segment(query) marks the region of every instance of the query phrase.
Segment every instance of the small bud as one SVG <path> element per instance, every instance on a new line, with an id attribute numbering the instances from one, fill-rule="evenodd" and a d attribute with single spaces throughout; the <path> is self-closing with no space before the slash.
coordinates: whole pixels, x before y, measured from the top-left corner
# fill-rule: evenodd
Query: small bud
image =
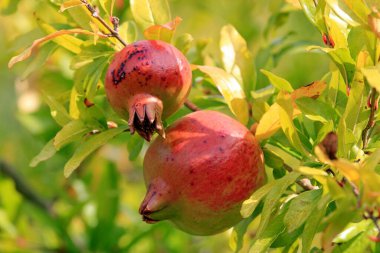
<path id="1" fill-rule="evenodd" d="M 350 94 L 351 87 L 348 85 L 346 87 L 346 93 L 348 97 Z"/>
<path id="2" fill-rule="evenodd" d="M 86 98 L 85 97 L 84 102 L 85 106 L 88 108 L 94 106 L 95 104 L 91 102 L 91 101 Z"/>

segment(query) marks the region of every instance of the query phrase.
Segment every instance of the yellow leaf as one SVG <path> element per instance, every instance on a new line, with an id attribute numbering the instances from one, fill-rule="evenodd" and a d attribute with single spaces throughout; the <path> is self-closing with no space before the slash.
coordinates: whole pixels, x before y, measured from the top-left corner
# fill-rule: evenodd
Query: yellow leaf
<path id="1" fill-rule="evenodd" d="M 45 42 L 53 39 L 59 36 L 61 36 L 67 34 L 81 34 L 94 35 L 94 33 L 81 29 L 72 29 L 70 30 L 63 30 L 55 32 L 44 37 L 39 39 L 35 40 L 32 45 L 20 54 L 16 56 L 12 57 L 13 58 L 9 61 L 8 66 L 9 68 L 13 67 L 13 65 L 30 57 L 34 50 L 36 50 L 39 46 Z"/>
<path id="2" fill-rule="evenodd" d="M 196 67 L 204 73 L 211 77 L 211 78 L 226 101 L 230 109 L 240 122 L 244 124 L 247 124 L 249 116 L 248 108 L 248 104 L 243 90 L 238 82 L 233 76 L 222 69 L 216 67 L 208 66 L 200 66 L 200 65 Z"/>
<path id="3" fill-rule="evenodd" d="M 67 1 L 61 4 L 60 11 L 61 12 L 62 12 L 70 8 L 71 8 L 83 5 L 83 2 L 80 0 L 70 0 L 68 1 Z"/>
<path id="4" fill-rule="evenodd" d="M 149 40 L 161 40 L 170 43 L 176 29 L 181 22 L 183 20 L 179 17 L 176 17 L 175 19 L 165 24 L 161 25 L 154 25 L 147 28 L 144 32 L 144 37 Z"/>

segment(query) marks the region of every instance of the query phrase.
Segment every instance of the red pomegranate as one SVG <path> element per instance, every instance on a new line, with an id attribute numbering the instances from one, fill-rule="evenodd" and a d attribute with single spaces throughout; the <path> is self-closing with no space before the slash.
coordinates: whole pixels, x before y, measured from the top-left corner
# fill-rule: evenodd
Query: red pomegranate
<path id="1" fill-rule="evenodd" d="M 190 91 L 192 74 L 190 66 L 187 60 L 183 54 L 173 46 L 165 42 L 152 40 L 136 42 L 127 46 L 115 55 L 113 60 L 108 69 L 106 76 L 105 88 L 108 99 L 113 109 L 128 121 L 132 135 L 135 130 L 144 138 L 149 141 L 154 131 L 157 131 L 160 135 L 164 137 L 164 131 L 162 123 L 162 119 L 167 118 L 181 107 Z"/>
<path id="2" fill-rule="evenodd" d="M 166 140 L 159 136 L 151 145 L 147 151 L 144 161 L 144 178 L 148 189 L 139 211 L 148 224 L 167 219 L 171 221 L 180 229 L 191 234 L 200 235 L 209 235 L 221 232 L 238 223 L 242 218 L 240 214 L 241 204 L 258 188 L 264 183 L 264 169 L 262 152 L 257 141 L 247 128 L 235 120 L 221 113 L 212 111 L 200 111 L 189 114 L 177 121 L 166 130 Z"/>

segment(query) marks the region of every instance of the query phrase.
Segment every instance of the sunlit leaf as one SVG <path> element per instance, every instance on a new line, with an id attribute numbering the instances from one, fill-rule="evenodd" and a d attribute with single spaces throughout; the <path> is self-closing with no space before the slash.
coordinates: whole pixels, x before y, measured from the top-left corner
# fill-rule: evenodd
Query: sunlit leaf
<path id="1" fill-rule="evenodd" d="M 145 29 L 153 25 L 161 25 L 170 22 L 171 18 L 170 9 L 167 0 L 131 0 L 130 3 L 132 13 L 135 20 L 138 25 Z"/>
<path id="2" fill-rule="evenodd" d="M 295 168 L 295 171 L 301 173 L 302 175 L 311 176 L 328 176 L 327 172 L 326 172 L 323 170 L 315 168 L 313 168 L 305 166 L 301 166 L 297 168 Z"/>
<path id="3" fill-rule="evenodd" d="M 229 74 L 222 69 L 216 67 L 208 66 L 197 66 L 199 70 L 210 76 L 213 81 L 222 95 L 225 99 L 230 109 L 241 123 L 246 124 L 248 121 L 248 104 L 246 100 L 244 92 L 236 79 L 230 74 Z"/>
<path id="4" fill-rule="evenodd" d="M 247 218 L 248 217 L 253 213 L 260 202 L 268 193 L 273 187 L 275 183 L 275 181 L 273 181 L 266 184 L 254 192 L 251 197 L 243 202 L 240 212 L 243 218 Z"/>
<path id="5" fill-rule="evenodd" d="M 255 69 L 253 63 L 253 57 L 247 46 L 247 44 L 245 40 L 232 25 L 225 25 L 221 30 L 220 49 L 222 53 L 222 58 L 225 70 L 229 73 L 233 75 L 242 85 L 247 96 L 250 91 L 254 89 L 255 73 Z"/>
<path id="6" fill-rule="evenodd" d="M 84 159 L 100 147 L 116 136 L 120 134 L 125 131 L 128 127 L 121 127 L 117 128 L 110 129 L 105 131 L 91 136 L 80 145 L 76 150 L 74 154 L 70 159 L 65 165 L 64 169 L 64 173 L 65 177 L 69 177 L 75 169 L 77 169 Z"/>
<path id="7" fill-rule="evenodd" d="M 122 23 L 119 28 L 119 34 L 122 39 L 128 44 L 130 44 L 136 41 L 137 37 L 137 27 L 135 22 L 133 21 L 129 21 Z"/>
<path id="8" fill-rule="evenodd" d="M 83 2 L 80 0 L 69 0 L 62 3 L 60 10 L 60 12 L 62 12 L 68 9 L 82 5 L 83 5 Z"/>
<path id="9" fill-rule="evenodd" d="M 94 33 L 85 30 L 79 29 L 73 29 L 69 30 L 61 30 L 48 35 L 48 36 L 42 38 L 34 41 L 32 45 L 20 54 L 16 56 L 12 57 L 13 58 L 9 61 L 8 66 L 10 68 L 15 64 L 18 62 L 22 61 L 30 57 L 33 52 L 34 51 L 42 44 L 47 41 L 51 40 L 57 37 L 68 34 L 79 34 L 94 35 Z M 75 53 L 79 53 L 81 51 L 79 50 L 75 50 Z"/>
<path id="10" fill-rule="evenodd" d="M 29 165 L 32 167 L 36 167 L 40 162 L 47 160 L 53 156 L 56 152 L 57 151 L 54 145 L 54 139 L 52 139 L 45 145 L 38 155 L 35 156 L 32 160 Z"/>
<path id="11" fill-rule="evenodd" d="M 191 34 L 186 33 L 181 35 L 176 39 L 175 44 L 176 48 L 180 50 L 183 54 L 187 54 L 188 50 L 189 51 L 194 40 L 194 39 Z"/>
<path id="12" fill-rule="evenodd" d="M 266 70 L 263 70 L 262 68 L 261 72 L 268 77 L 268 78 L 273 86 L 275 86 L 278 90 L 283 91 L 293 92 L 293 89 L 290 83 L 286 80 Z"/>
<path id="13" fill-rule="evenodd" d="M 380 67 L 378 66 L 376 67 L 366 67 L 361 69 L 362 72 L 369 84 L 379 92 L 380 92 Z"/>
<path id="14" fill-rule="evenodd" d="M 104 11 L 110 16 L 113 16 L 113 9 L 115 5 L 115 0 L 99 0 L 99 2 Z"/>
<path id="15" fill-rule="evenodd" d="M 339 17 L 350 25 L 353 26 L 366 25 L 367 23 L 367 17 L 369 13 L 369 11 L 363 1 L 353 0 L 346 0 L 342 1 L 338 0 L 325 0 L 326 2 L 334 11 Z"/>
<path id="16" fill-rule="evenodd" d="M 149 40 L 161 40 L 170 43 L 176 29 L 181 22 L 183 20 L 179 17 L 176 17 L 175 19 L 165 24 L 161 25 L 155 25 L 151 26 L 144 30 L 144 37 Z"/>

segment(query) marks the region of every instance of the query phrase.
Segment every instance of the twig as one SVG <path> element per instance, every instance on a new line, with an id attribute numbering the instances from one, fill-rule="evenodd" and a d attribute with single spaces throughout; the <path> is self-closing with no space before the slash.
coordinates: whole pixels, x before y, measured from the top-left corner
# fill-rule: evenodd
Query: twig
<path id="1" fill-rule="evenodd" d="M 201 109 L 191 102 L 190 100 L 186 99 L 185 104 L 185 106 L 189 109 L 194 112 L 196 111 L 200 111 Z"/>
<path id="2" fill-rule="evenodd" d="M 27 200 L 31 202 L 33 204 L 47 212 L 51 215 L 53 216 L 53 212 L 50 204 L 40 197 L 33 190 L 16 171 L 16 170 L 6 163 L 2 161 L 0 161 L 0 173 L 2 173 L 10 178 L 14 181 L 16 190 Z"/>
<path id="3" fill-rule="evenodd" d="M 363 129 L 362 134 L 363 149 L 365 149 L 367 147 L 369 139 L 369 132 L 373 127 L 375 124 L 375 113 L 377 109 L 377 105 L 375 105 L 376 102 L 377 92 L 375 88 L 372 88 L 371 93 L 371 101 L 370 99 L 371 107 L 370 115 L 368 121 L 368 122 L 365 128 Z"/>
<path id="4" fill-rule="evenodd" d="M 306 191 L 315 190 L 320 188 L 317 186 L 312 185 L 311 181 L 307 178 L 303 178 L 301 179 L 296 181 L 296 183 L 300 186 Z M 284 168 L 289 172 L 291 172 L 294 170 L 291 167 L 286 164 L 284 164 Z"/>
<path id="5" fill-rule="evenodd" d="M 96 8 L 89 3 L 88 2 L 87 0 L 81 0 L 81 1 L 86 7 L 95 19 L 96 19 L 110 32 L 109 36 L 114 37 L 120 41 L 124 46 L 127 46 L 127 44 L 120 36 L 117 30 L 108 25 L 103 18 L 100 17 L 98 12 Z M 114 24 L 115 28 L 117 28 L 117 25 Z"/>

